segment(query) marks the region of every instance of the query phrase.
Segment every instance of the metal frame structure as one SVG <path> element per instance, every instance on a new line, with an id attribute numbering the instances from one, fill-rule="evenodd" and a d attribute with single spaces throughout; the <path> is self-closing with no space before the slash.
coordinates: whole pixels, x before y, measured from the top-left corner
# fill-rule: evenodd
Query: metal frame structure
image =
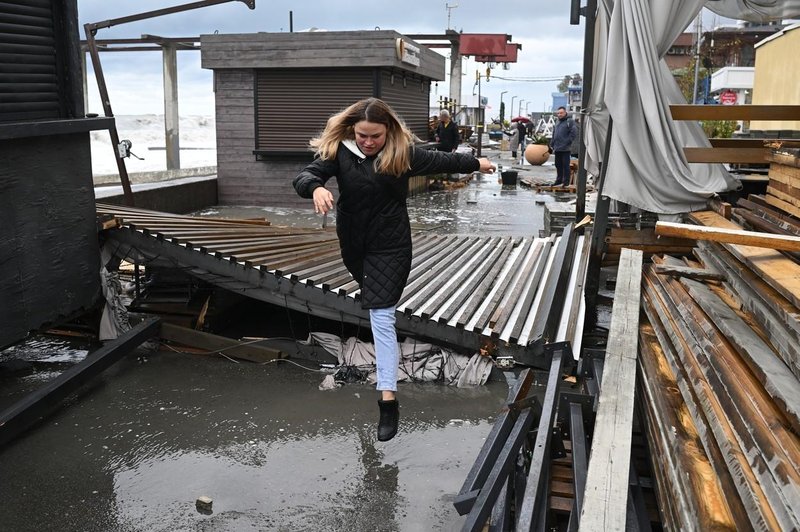
<path id="1" fill-rule="evenodd" d="M 202 0 L 200 1 L 171 7 L 94 23 L 88 23 L 84 25 L 87 46 L 89 51 L 104 111 L 105 117 L 114 117 L 99 55 L 99 49 L 95 36 L 100 29 L 161 16 L 230 2 L 235 0 Z M 112 147 L 123 189 L 126 205 L 134 205 L 134 200 L 126 167 L 124 162 L 124 158 L 119 155 L 118 148 L 120 141 L 115 122 L 109 128 Z M 243 2 L 251 9 L 255 9 L 255 0 L 236 0 Z"/>

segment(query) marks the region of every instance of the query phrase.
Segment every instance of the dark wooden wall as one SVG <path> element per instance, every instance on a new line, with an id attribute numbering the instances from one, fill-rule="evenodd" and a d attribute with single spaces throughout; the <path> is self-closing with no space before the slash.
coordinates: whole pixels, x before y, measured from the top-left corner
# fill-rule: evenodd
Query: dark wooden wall
<path id="1" fill-rule="evenodd" d="M 216 94 L 215 107 L 217 130 L 216 140 L 217 144 L 218 195 L 220 204 L 227 205 L 310 206 L 310 202 L 297 196 L 292 186 L 292 180 L 311 159 L 312 153 L 308 154 L 306 161 L 257 161 L 255 154 L 255 124 L 254 71 L 249 69 L 239 70 L 215 70 L 215 88 Z M 297 128 L 303 124 L 298 120 Z M 309 131 L 309 139 L 314 132 Z"/>
<path id="2" fill-rule="evenodd" d="M 0 140 L 0 265 L 0 348 L 25 337 L 28 332 L 93 304 L 99 294 L 99 272 L 100 258 L 96 225 L 89 142 L 89 132 L 82 133 Z"/>

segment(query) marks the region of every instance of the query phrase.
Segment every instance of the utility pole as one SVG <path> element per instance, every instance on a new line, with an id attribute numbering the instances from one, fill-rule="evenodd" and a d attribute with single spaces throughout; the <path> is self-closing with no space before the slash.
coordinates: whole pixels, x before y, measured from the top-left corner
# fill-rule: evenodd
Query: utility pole
<path id="1" fill-rule="evenodd" d="M 696 33 L 695 52 L 694 79 L 692 101 L 693 105 L 697 103 L 698 85 L 699 78 L 700 56 L 701 23 L 701 17 L 702 9 L 696 18 L 695 25 Z"/>

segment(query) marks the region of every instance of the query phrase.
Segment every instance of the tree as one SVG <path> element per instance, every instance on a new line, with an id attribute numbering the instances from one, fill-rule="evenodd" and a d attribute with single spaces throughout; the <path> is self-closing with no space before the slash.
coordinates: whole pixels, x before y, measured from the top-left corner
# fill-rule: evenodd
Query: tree
<path id="1" fill-rule="evenodd" d="M 567 92 L 569 86 L 574 85 L 582 85 L 582 76 L 578 73 L 571 75 L 565 75 L 563 79 L 559 84 L 557 88 L 559 92 Z"/>
<path id="2" fill-rule="evenodd" d="M 504 122 L 505 114 L 505 102 L 501 102 L 500 105 L 499 114 L 500 122 L 502 123 Z"/>

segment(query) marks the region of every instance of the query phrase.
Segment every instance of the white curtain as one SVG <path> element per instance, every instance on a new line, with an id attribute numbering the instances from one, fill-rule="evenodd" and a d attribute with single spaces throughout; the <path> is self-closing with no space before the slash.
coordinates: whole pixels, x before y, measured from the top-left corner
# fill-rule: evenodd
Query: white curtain
<path id="1" fill-rule="evenodd" d="M 612 134 L 604 195 L 642 209 L 662 214 L 675 214 L 705 208 L 707 198 L 718 192 L 735 189 L 740 184 L 720 164 L 688 164 L 683 154 L 682 147 L 706 147 L 710 145 L 698 122 L 671 120 L 669 104 L 686 103 L 663 58 L 668 49 L 704 6 L 723 16 L 762 22 L 770 19 L 800 16 L 800 0 L 677 0 L 669 2 L 658 0 L 600 0 L 596 22 L 595 56 L 592 97 L 583 121 L 586 128 L 586 169 L 597 176 L 607 133 L 609 116 L 613 119 Z"/>

